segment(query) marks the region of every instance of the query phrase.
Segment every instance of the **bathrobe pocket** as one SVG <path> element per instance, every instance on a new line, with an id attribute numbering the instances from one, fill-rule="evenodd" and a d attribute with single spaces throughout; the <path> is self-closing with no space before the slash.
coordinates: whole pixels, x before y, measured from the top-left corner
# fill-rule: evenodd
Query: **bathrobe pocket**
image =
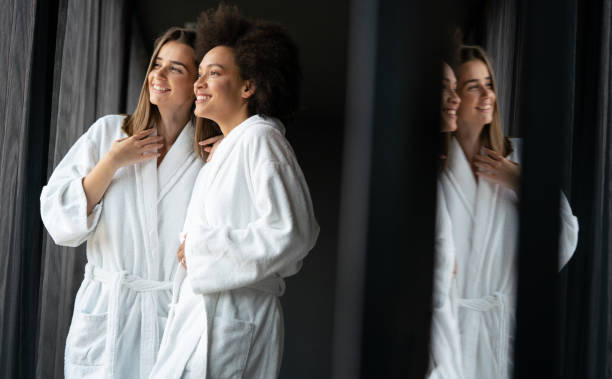
<path id="1" fill-rule="evenodd" d="M 77 311 L 74 315 L 67 339 L 66 350 L 65 374 L 67 378 L 76 378 L 97 377 L 103 372 L 106 361 L 105 355 L 107 320 L 107 314 L 89 314 Z"/>
<path id="2" fill-rule="evenodd" d="M 208 356 L 208 377 L 212 379 L 231 379 L 242 378 L 243 373 L 251 346 L 253 338 L 254 324 L 250 322 L 227 318 L 215 317 L 214 319 L 210 341 L 210 352 Z M 204 352 L 203 340 L 200 340 L 192 356 L 186 366 L 184 378 L 189 378 L 194 373 L 200 373 L 203 369 L 204 360 L 207 358 L 203 356 Z"/>

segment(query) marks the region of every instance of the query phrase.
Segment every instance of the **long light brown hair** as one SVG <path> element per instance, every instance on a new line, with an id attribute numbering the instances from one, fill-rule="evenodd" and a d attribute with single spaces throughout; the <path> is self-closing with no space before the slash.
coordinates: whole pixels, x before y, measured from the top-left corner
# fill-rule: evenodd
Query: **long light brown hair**
<path id="1" fill-rule="evenodd" d="M 509 155 L 514 150 L 511 143 L 503 134 L 497 97 L 494 104 L 493 119 L 491 123 L 484 126 L 480 136 L 482 145 L 504 156 Z M 458 51 L 457 61 L 454 70 L 458 73 L 461 65 L 470 61 L 479 60 L 485 64 L 490 74 L 492 89 L 495 94 L 497 94 L 497 89 L 495 77 L 491 61 L 484 49 L 478 46 L 472 45 L 462 45 Z"/>
<path id="2" fill-rule="evenodd" d="M 204 140 L 216 136 L 221 135 L 222 133 L 218 125 L 214 121 L 204 118 L 196 117 L 194 141 L 194 149 L 196 153 L 202 160 L 206 161 L 209 153 L 204 150 L 204 146 L 200 146 L 199 143 Z"/>
<path id="3" fill-rule="evenodd" d="M 160 116 L 159 111 L 156 105 L 151 104 L 149 91 L 148 78 L 159 52 L 164 44 L 171 41 L 182 43 L 192 48 L 195 46 L 195 31 L 188 29 L 177 27 L 173 27 L 169 29 L 160 37 L 155 42 L 155 47 L 148 66 L 141 90 L 138 103 L 136 109 L 133 114 L 127 116 L 124 120 L 122 126 L 122 130 L 130 136 L 155 126 L 158 121 Z M 194 103 L 191 112 L 191 119 L 192 125 L 196 126 L 196 118 L 193 113 Z M 198 62 L 194 60 L 196 68 L 198 66 Z"/>

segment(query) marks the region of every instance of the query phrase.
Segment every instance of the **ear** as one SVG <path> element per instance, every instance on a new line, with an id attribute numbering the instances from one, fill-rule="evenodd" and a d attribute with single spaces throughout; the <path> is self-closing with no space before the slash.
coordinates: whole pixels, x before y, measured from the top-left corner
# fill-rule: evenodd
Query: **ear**
<path id="1" fill-rule="evenodd" d="M 244 99 L 249 99 L 254 94 L 256 90 L 256 86 L 254 82 L 251 80 L 245 80 L 242 87 L 241 92 L 241 97 Z"/>

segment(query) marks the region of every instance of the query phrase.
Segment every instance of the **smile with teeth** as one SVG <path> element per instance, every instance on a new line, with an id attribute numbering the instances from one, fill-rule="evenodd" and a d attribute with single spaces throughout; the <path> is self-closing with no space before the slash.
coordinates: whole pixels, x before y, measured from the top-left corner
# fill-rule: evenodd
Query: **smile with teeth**
<path id="1" fill-rule="evenodd" d="M 481 111 L 487 111 L 491 109 L 491 105 L 487 105 L 489 104 L 485 105 L 483 105 L 475 108 Z"/>
<path id="2" fill-rule="evenodd" d="M 165 92 L 170 91 L 170 89 L 165 87 L 163 87 L 157 84 L 153 84 L 153 86 L 152 86 L 155 91 L 161 92 Z"/>
<path id="3" fill-rule="evenodd" d="M 207 101 L 212 97 L 209 95 L 197 95 L 196 98 L 196 103 L 202 103 Z"/>

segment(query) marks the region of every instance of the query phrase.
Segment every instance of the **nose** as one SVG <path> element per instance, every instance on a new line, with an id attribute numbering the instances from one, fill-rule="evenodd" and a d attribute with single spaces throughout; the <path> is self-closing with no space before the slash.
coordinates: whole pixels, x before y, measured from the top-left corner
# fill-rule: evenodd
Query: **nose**
<path id="1" fill-rule="evenodd" d="M 485 86 L 482 87 L 482 91 L 481 93 L 483 97 L 491 98 L 494 94 L 494 92 L 492 88 L 489 88 Z"/>
<path id="2" fill-rule="evenodd" d="M 454 104 L 458 104 L 462 101 L 456 92 L 456 91 L 451 89 L 450 91 L 450 95 L 448 101 L 449 103 Z"/>
<path id="3" fill-rule="evenodd" d="M 205 76 L 203 75 L 201 76 L 199 76 L 194 83 L 194 92 L 195 92 L 200 88 L 205 88 L 207 83 L 206 84 Z"/>
<path id="4" fill-rule="evenodd" d="M 154 77 L 165 78 L 166 78 L 167 70 L 167 68 L 165 67 L 161 67 L 159 68 L 153 72 L 154 76 Z"/>

